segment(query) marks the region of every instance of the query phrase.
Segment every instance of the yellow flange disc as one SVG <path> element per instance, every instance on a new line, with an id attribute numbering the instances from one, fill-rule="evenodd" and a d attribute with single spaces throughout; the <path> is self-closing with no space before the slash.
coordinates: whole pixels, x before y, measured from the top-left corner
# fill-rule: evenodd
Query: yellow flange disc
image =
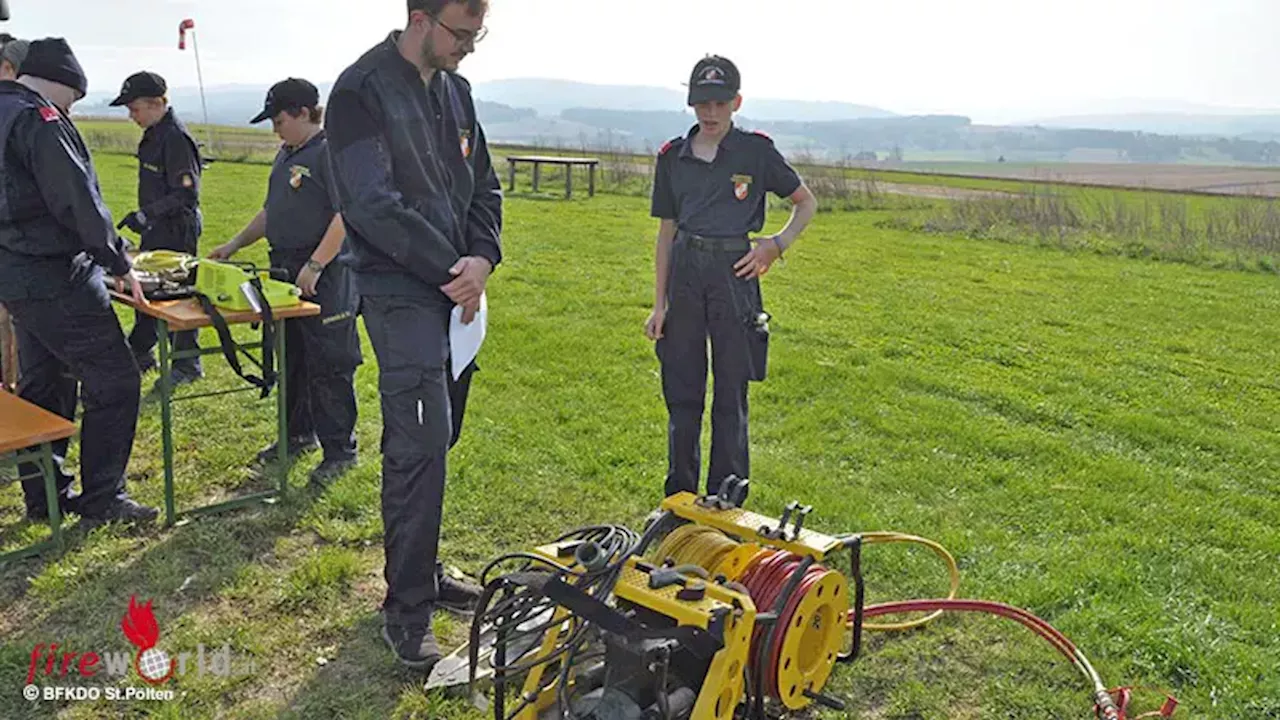
<path id="1" fill-rule="evenodd" d="M 756 556 L 762 552 L 762 548 L 755 543 L 740 544 L 722 560 L 712 573 L 713 577 L 717 575 L 723 575 L 728 581 L 739 581 Z"/>
<path id="2" fill-rule="evenodd" d="M 847 579 L 840 573 L 829 570 L 801 599 L 783 638 L 778 668 L 778 689 L 783 705 L 792 710 L 804 709 L 813 702 L 803 694 L 805 689 L 820 693 L 829 678 L 837 656 L 841 652 L 846 618 L 850 603 Z"/>

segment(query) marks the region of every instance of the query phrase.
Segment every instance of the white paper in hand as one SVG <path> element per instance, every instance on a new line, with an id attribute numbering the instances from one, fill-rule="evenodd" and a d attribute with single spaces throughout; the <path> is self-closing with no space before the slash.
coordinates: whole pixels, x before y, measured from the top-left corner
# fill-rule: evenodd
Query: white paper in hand
<path id="1" fill-rule="evenodd" d="M 457 380 L 465 369 L 476 357 L 485 338 L 487 325 L 487 295 L 482 293 L 478 312 L 470 324 L 462 324 L 462 306 L 454 305 L 451 315 L 449 333 L 451 356 L 451 370 L 453 378 Z"/>

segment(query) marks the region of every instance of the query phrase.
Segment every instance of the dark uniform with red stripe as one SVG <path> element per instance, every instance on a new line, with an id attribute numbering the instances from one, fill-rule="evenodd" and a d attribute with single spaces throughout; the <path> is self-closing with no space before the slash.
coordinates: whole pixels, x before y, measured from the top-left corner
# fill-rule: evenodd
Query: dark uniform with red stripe
<path id="1" fill-rule="evenodd" d="M 0 297 L 14 320 L 21 366 L 20 397 L 74 422 L 78 396 L 84 409 L 79 443 L 83 494 L 76 509 L 87 517 L 102 516 L 125 499 L 125 472 L 135 433 L 139 403 L 139 375 L 104 285 L 104 268 L 116 277 L 130 272 L 130 264 L 101 195 L 90 155 L 73 123 L 37 93 L 16 82 L 0 81 Z M 36 467 L 23 465 L 23 486 L 29 516 L 39 517 L 45 514 L 44 490 Z M 67 508 L 72 477 L 61 469 L 69 442 L 53 442 L 61 505 Z"/>
<path id="2" fill-rule="evenodd" d="M 756 322 L 763 310 L 759 280 L 737 278 L 733 265 L 751 250 L 748 236 L 763 228 L 768 193 L 787 198 L 800 188 L 801 180 L 766 135 L 731 128 L 721 142 L 714 160 L 709 163 L 694 156 L 692 142 L 699 129 L 695 125 L 686 137 L 673 138 L 659 151 L 652 198 L 652 216 L 676 221 L 678 229 L 670 259 L 665 322 L 656 350 L 661 363 L 663 391 L 669 414 L 669 463 L 665 493 L 698 492 L 700 471 L 700 437 L 707 378 L 707 343 L 710 338 L 713 382 L 711 457 L 707 480 L 707 493 L 716 493 L 725 477 L 749 478 L 748 423 L 748 381 L 763 379 L 763 362 L 751 360 L 762 356 Z"/>

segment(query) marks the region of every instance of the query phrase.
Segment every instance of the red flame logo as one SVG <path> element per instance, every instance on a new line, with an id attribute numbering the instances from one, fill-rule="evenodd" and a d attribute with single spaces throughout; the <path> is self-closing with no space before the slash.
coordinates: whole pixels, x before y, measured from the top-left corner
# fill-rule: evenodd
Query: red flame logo
<path id="1" fill-rule="evenodd" d="M 148 600 L 144 605 L 139 605 L 136 600 L 136 596 L 131 596 L 128 611 L 122 619 L 121 628 L 127 639 L 138 648 L 134 662 L 135 669 L 144 681 L 154 685 L 162 684 L 172 678 L 176 670 L 176 660 L 171 660 L 163 651 L 155 649 L 159 636 L 159 628 L 152 610 L 152 601 Z"/>

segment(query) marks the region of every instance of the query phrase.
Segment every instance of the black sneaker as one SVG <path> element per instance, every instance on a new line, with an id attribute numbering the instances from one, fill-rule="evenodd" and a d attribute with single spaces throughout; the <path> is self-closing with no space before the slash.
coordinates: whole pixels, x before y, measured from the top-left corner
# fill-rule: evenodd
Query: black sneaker
<path id="1" fill-rule="evenodd" d="M 191 384 L 203 378 L 204 374 L 202 370 L 180 370 L 176 368 L 170 371 L 169 380 L 169 388 L 171 392 L 184 385 Z M 153 387 L 153 393 L 159 393 L 161 390 L 161 379 L 158 377 Z"/>
<path id="2" fill-rule="evenodd" d="M 384 624 L 381 635 L 401 664 L 414 669 L 429 671 L 441 658 L 441 653 L 433 633 L 428 625 L 408 627 Z"/>
<path id="3" fill-rule="evenodd" d="M 440 608 L 464 615 L 473 615 L 478 607 L 479 600 L 484 590 L 480 586 L 458 580 L 446 574 L 441 577 L 438 582 L 438 594 L 436 603 Z"/>
<path id="4" fill-rule="evenodd" d="M 288 458 L 290 462 L 309 452 L 319 449 L 318 438 L 313 434 L 309 436 L 290 437 L 288 441 Z M 256 465 L 267 465 L 278 461 L 279 454 L 278 449 L 278 443 L 272 443 L 257 454 L 253 462 Z"/>
<path id="5" fill-rule="evenodd" d="M 135 356 L 135 360 L 140 372 L 140 375 L 144 375 L 158 367 L 158 364 L 154 355 L 151 354 L 140 356 Z"/>
<path id="6" fill-rule="evenodd" d="M 108 523 L 145 524 L 153 523 L 159 516 L 159 510 L 151 507 L 142 505 L 128 497 L 114 502 L 103 509 L 97 510 L 87 510 L 82 512 L 82 522 L 89 527 L 94 527 Z"/>
<path id="7" fill-rule="evenodd" d="M 80 494 L 70 490 L 68 495 L 59 497 L 59 508 L 62 519 L 65 520 L 68 513 L 78 513 Z M 27 520 L 34 523 L 44 523 L 49 521 L 48 504 L 42 501 L 39 505 L 27 506 L 25 515 Z"/>
<path id="8" fill-rule="evenodd" d="M 309 484 L 314 487 L 321 488 L 327 487 L 331 483 L 356 466 L 357 462 L 355 458 L 337 460 L 325 459 L 312 472 L 309 477 Z"/>

